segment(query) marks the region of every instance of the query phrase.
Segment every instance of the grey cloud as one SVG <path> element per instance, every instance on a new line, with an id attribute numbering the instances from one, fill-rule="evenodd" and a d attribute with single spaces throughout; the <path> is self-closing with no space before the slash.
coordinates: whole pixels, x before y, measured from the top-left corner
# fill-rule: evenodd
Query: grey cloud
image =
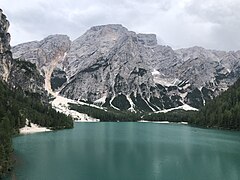
<path id="1" fill-rule="evenodd" d="M 240 22 L 240 1 L 238 0 L 220 0 L 216 1 L 216 0 L 201 1 L 193 0 L 186 9 L 190 14 L 199 16 L 204 21 L 208 21 L 214 23 L 220 24 L 225 23 L 223 24 L 234 22 Z"/>
<path id="2" fill-rule="evenodd" d="M 221 0 L 217 1 L 215 0 L 203 1 L 199 1 L 195 0 L 190 3 L 188 7 L 186 7 L 186 12 L 195 17 L 199 19 L 199 23 L 200 22 L 207 24 L 207 23 L 212 25 L 209 31 L 209 37 L 206 43 L 210 44 L 210 48 L 224 49 L 231 50 L 236 50 L 240 49 L 240 39 L 239 35 L 240 23 L 240 1 L 236 0 Z"/>
<path id="3" fill-rule="evenodd" d="M 160 43 L 164 43 L 172 46 L 176 48 L 195 46 L 195 45 L 213 49 L 234 50 L 240 49 L 240 37 L 238 37 L 240 26 L 240 4 L 239 0 L 202 0 L 204 1 L 195 0 L 120 0 L 116 1 L 112 0 L 83 0 L 79 1 L 73 0 L 25 0 L 19 3 L 19 0 L 1 0 L 0 4 L 11 22 L 11 29 L 13 44 L 24 42 L 30 39 L 41 39 L 48 35 L 59 33 L 68 35 L 73 39 L 77 38 L 92 26 L 96 25 L 114 23 L 122 24 L 130 30 L 145 33 L 156 33 Z"/>

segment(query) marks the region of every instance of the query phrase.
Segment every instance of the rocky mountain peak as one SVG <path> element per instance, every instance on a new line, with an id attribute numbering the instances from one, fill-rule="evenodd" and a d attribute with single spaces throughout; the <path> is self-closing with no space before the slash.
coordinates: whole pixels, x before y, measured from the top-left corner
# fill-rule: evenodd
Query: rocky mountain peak
<path id="1" fill-rule="evenodd" d="M 90 28 L 90 31 L 105 31 L 103 30 L 108 31 L 128 31 L 128 29 L 120 24 L 106 24 L 108 25 L 104 25 L 94 26 Z"/>
<path id="2" fill-rule="evenodd" d="M 71 43 L 70 38 L 66 35 L 57 34 L 55 35 L 51 35 L 45 38 L 39 42 L 39 46 L 46 51 L 50 50 L 48 49 L 51 48 L 52 48 L 52 46 L 57 49 L 65 51 L 68 51 Z"/>
<path id="3" fill-rule="evenodd" d="M 156 46 L 157 44 L 157 39 L 155 34 L 137 34 L 138 41 L 142 44 L 148 46 Z"/>
<path id="4" fill-rule="evenodd" d="M 27 43 L 20 44 L 12 48 L 13 56 L 14 58 L 26 61 L 28 61 L 36 65 L 37 69 L 45 79 L 45 89 L 47 90 L 51 90 L 50 80 L 51 78 L 52 73 L 55 68 L 61 64 L 70 48 L 71 44 L 70 38 L 69 37 L 65 35 L 61 35 L 57 34 L 58 35 L 51 35 L 47 37 L 40 41 L 35 41 Z"/>
<path id="5" fill-rule="evenodd" d="M 39 69 L 40 69 L 47 64 L 51 63 L 53 59 L 55 59 L 59 57 L 60 56 L 64 56 L 64 52 L 65 53 L 69 50 L 71 42 L 69 37 L 65 35 L 51 35 L 47 37 L 40 41 L 34 41 L 17 45 L 13 47 L 12 52 L 13 50 L 13 57 L 16 58 L 20 58 L 24 60 L 24 59 L 33 63 L 36 64 Z"/>
<path id="6" fill-rule="evenodd" d="M 83 44 L 80 43 L 87 43 L 90 45 L 92 44 L 90 43 L 95 43 L 96 45 L 101 47 L 103 46 L 107 46 L 107 44 L 113 44 L 121 37 L 125 36 L 130 33 L 129 32 L 126 28 L 119 24 L 107 24 L 109 25 L 104 25 L 96 26 L 92 27 L 88 30 L 81 36 L 80 37 L 73 41 L 73 46 L 76 46 L 77 43 L 79 46 Z"/>
<path id="7" fill-rule="evenodd" d="M 60 95 L 77 100 L 86 101 L 123 110 L 144 110 L 151 111 L 165 109 L 188 104 L 194 107 L 198 108 L 203 105 L 205 101 L 212 98 L 228 88 L 240 75 L 240 53 L 210 50 L 200 47 L 185 48 L 177 50 L 173 50 L 170 46 L 157 45 L 157 39 L 155 34 L 138 34 L 118 24 L 105 25 L 95 26 L 86 31 L 82 36 L 71 42 L 67 36 L 61 35 L 50 36 L 39 42 L 32 42 L 19 45 L 13 48 L 14 57 L 20 57 L 36 64 L 38 69 L 45 77 L 45 89 L 52 89 L 60 91 Z M 121 106 L 123 101 L 126 107 Z"/>

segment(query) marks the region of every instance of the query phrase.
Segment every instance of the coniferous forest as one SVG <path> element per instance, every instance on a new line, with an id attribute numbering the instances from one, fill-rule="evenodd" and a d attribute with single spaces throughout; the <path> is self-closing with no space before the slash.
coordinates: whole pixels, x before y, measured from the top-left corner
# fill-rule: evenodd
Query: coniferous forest
<path id="1" fill-rule="evenodd" d="M 209 127 L 228 129 L 231 129 L 240 130 L 240 79 L 238 79 L 234 84 L 233 86 L 229 87 L 229 89 L 218 96 L 212 100 L 206 103 L 206 105 L 200 109 L 199 113 L 198 113 L 191 119 L 191 123 L 192 123 L 198 126 Z"/>
<path id="2" fill-rule="evenodd" d="M 5 173 L 11 169 L 13 162 L 12 155 L 13 151 L 12 146 L 12 137 L 14 134 L 18 134 L 19 128 L 26 126 L 25 125 L 26 119 L 28 119 L 33 123 L 52 129 L 56 129 L 71 128 L 73 127 L 73 123 L 72 118 L 60 113 L 56 112 L 51 106 L 40 101 L 40 99 L 37 94 L 33 94 L 25 92 L 19 89 L 10 89 L 7 84 L 0 81 L 0 178 Z"/>

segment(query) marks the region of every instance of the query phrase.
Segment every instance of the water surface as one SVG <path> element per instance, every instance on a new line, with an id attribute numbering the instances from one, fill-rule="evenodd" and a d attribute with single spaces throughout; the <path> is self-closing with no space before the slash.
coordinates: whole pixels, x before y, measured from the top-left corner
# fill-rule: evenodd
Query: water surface
<path id="1" fill-rule="evenodd" d="M 149 123 L 76 123 L 74 129 L 20 136 L 13 139 L 17 162 L 16 167 L 13 172 L 10 179 L 25 180 L 240 180 L 240 132 L 234 132 L 194 128 L 189 126 L 169 124 L 169 125 Z"/>

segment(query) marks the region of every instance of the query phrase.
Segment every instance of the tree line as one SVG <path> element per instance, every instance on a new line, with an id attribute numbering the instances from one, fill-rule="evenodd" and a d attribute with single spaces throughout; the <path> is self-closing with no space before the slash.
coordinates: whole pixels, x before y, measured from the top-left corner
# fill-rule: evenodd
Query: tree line
<path id="1" fill-rule="evenodd" d="M 240 78 L 230 88 L 212 100 L 207 101 L 205 106 L 201 107 L 198 112 L 192 111 L 177 110 L 166 113 L 153 113 L 135 112 L 137 113 L 126 111 L 118 111 L 112 108 L 108 108 L 104 110 L 84 105 L 85 106 L 77 105 L 71 105 L 71 108 L 81 113 L 86 113 L 90 116 L 100 119 L 100 121 L 137 121 L 141 120 L 156 121 L 164 121 L 179 122 L 183 121 L 187 122 L 191 125 L 202 127 L 213 128 L 225 129 L 240 130 Z"/>

